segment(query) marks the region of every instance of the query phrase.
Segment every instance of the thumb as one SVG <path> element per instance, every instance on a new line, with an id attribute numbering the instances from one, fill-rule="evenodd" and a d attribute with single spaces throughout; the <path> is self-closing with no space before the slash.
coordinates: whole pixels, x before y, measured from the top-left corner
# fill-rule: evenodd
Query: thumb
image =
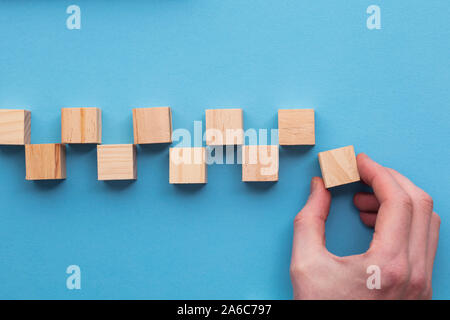
<path id="1" fill-rule="evenodd" d="M 304 255 L 312 252 L 316 253 L 319 248 L 325 249 L 325 223 L 328 216 L 331 202 L 331 196 L 329 191 L 325 187 L 322 178 L 314 177 L 311 181 L 311 190 L 310 195 L 304 207 L 297 215 L 294 221 L 293 257 L 294 260 L 296 255 Z"/>

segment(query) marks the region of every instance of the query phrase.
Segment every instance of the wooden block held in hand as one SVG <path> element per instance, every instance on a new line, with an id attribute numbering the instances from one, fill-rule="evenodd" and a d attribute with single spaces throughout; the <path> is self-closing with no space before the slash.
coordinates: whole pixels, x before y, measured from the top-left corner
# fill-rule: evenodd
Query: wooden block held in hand
<path id="1" fill-rule="evenodd" d="M 243 146 L 242 153 L 242 181 L 247 182 L 278 181 L 279 163 L 279 150 L 277 145 L 253 145 L 251 146 Z"/>
<path id="2" fill-rule="evenodd" d="M 354 148 L 351 144 L 351 146 L 344 147 L 323 152 L 319 152 L 318 156 L 322 175 L 326 188 L 337 186 L 358 181 L 360 180 Z"/>
<path id="3" fill-rule="evenodd" d="M 280 109 L 278 112 L 278 119 L 279 141 L 279 145 L 315 145 L 315 115 L 313 109 Z"/>
<path id="4" fill-rule="evenodd" d="M 97 108 L 61 108 L 61 139 L 62 143 L 73 144 L 100 144 L 102 140 L 102 132 L 101 109 Z"/>
<path id="5" fill-rule="evenodd" d="M 26 180 L 47 180 L 66 179 L 66 152 L 64 144 L 25 144 L 26 170 Z"/>
<path id="6" fill-rule="evenodd" d="M 24 145 L 30 143 L 31 121 L 31 112 L 26 110 L 0 109 L 0 145 Z"/>
<path id="7" fill-rule="evenodd" d="M 226 145 L 242 145 L 244 140 L 243 123 L 243 114 L 242 109 L 210 109 L 205 111 L 206 127 L 206 144 L 211 146 Z"/>
<path id="8" fill-rule="evenodd" d="M 115 145 L 98 145 L 97 148 L 98 172 L 98 180 L 133 180 L 137 179 L 136 150 L 135 144 L 117 144 Z"/>
<path id="9" fill-rule="evenodd" d="M 135 144 L 172 143 L 172 116 L 170 107 L 155 107 L 151 108 L 137 108 L 133 109 L 133 118 L 134 140 Z"/>
<path id="10" fill-rule="evenodd" d="M 206 149 L 203 147 L 186 147 L 184 148 L 170 148 L 169 160 L 170 164 L 169 169 L 169 184 L 200 184 L 207 183 Z"/>

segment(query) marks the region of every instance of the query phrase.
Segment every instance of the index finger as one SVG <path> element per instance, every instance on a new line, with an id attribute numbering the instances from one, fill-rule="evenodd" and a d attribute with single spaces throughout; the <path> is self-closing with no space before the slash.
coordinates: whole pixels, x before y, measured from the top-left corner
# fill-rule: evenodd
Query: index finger
<path id="1" fill-rule="evenodd" d="M 401 248 L 407 247 L 409 243 L 409 235 L 411 223 L 412 207 L 410 198 L 403 188 L 398 183 L 393 176 L 389 173 L 388 169 L 371 160 L 366 154 L 359 154 L 357 157 L 357 164 L 361 179 L 372 188 L 376 197 L 380 203 L 380 207 L 378 212 L 374 236 L 374 244 L 380 243 L 389 250 L 395 250 Z"/>
<path id="2" fill-rule="evenodd" d="M 400 195 L 405 193 L 405 192 L 390 173 L 387 169 L 375 162 L 371 159 L 364 153 L 360 153 L 357 157 L 357 164 L 361 179 L 374 190 L 375 195 L 378 200 L 380 204 L 384 202 L 396 199 Z"/>

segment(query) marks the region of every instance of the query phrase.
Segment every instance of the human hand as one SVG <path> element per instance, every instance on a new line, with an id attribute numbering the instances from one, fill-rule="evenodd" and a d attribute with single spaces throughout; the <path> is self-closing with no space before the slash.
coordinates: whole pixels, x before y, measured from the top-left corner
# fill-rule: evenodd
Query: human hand
<path id="1" fill-rule="evenodd" d="M 357 193 L 354 198 L 354 203 L 359 210 L 362 222 L 375 229 L 369 249 L 363 254 L 344 257 L 339 257 L 332 254 L 325 248 L 325 222 L 329 213 L 331 198 L 329 191 L 325 188 L 321 178 L 316 177 L 311 180 L 311 193 L 306 204 L 294 219 L 294 236 L 290 271 L 295 299 L 430 299 L 432 295 L 431 281 L 433 265 L 439 237 L 440 218 L 433 210 L 433 202 L 430 196 L 396 171 L 379 165 L 364 154 L 359 154 L 357 158 L 358 168 L 362 181 L 372 187 L 374 194 Z M 379 267 L 380 289 L 368 289 L 367 281 L 371 274 L 367 271 L 369 266 Z"/>

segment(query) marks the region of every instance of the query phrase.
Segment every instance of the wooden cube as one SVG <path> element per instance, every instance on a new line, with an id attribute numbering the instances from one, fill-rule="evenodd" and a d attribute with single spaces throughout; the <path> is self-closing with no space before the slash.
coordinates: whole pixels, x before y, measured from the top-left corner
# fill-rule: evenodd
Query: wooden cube
<path id="1" fill-rule="evenodd" d="M 97 148 L 98 172 L 98 180 L 133 180 L 137 179 L 136 149 L 135 144 L 117 144 L 115 145 L 98 145 Z"/>
<path id="2" fill-rule="evenodd" d="M 61 108 L 61 135 L 62 143 L 73 144 L 100 144 L 102 140 L 102 132 L 101 109 L 97 108 Z"/>
<path id="3" fill-rule="evenodd" d="M 321 151 L 318 155 L 322 175 L 326 188 L 337 186 L 354 182 L 359 181 L 360 179 L 356 161 L 355 151 L 353 146 L 349 146 L 322 152 Z"/>
<path id="4" fill-rule="evenodd" d="M 133 109 L 133 118 L 134 140 L 134 144 L 144 144 L 167 143 L 172 143 L 172 116 L 170 107 L 155 107 L 153 108 L 137 108 Z"/>
<path id="5" fill-rule="evenodd" d="M 242 181 L 248 182 L 278 181 L 279 163 L 279 150 L 277 145 L 253 145 L 251 146 L 243 146 L 242 153 Z"/>
<path id="6" fill-rule="evenodd" d="M 24 145 L 30 143 L 31 121 L 31 112 L 26 110 L 0 109 L 0 145 Z"/>
<path id="7" fill-rule="evenodd" d="M 279 145 L 315 145 L 315 117 L 313 109 L 280 109 L 278 112 L 278 119 L 279 141 Z"/>
<path id="8" fill-rule="evenodd" d="M 205 111 L 206 127 L 206 144 L 211 146 L 226 145 L 242 145 L 244 140 L 243 123 L 243 114 L 242 109 L 210 109 Z"/>
<path id="9" fill-rule="evenodd" d="M 170 148 L 169 157 L 169 184 L 202 184 L 207 183 L 206 149 L 202 147 L 189 147 L 183 148 Z"/>
<path id="10" fill-rule="evenodd" d="M 66 179 L 66 150 L 64 144 L 25 144 L 26 170 L 26 180 L 47 180 Z"/>

